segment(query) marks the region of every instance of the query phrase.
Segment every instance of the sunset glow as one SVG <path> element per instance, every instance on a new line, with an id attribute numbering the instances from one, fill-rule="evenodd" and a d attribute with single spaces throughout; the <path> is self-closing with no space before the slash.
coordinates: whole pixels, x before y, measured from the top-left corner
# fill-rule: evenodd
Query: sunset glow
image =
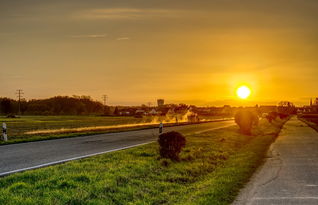
<path id="1" fill-rule="evenodd" d="M 1 17 L 0 48 L 1 59 L 0 64 L 0 90 L 2 95 L 16 99 L 15 89 L 24 89 L 26 99 L 46 98 L 58 95 L 66 96 L 79 95 L 88 95 L 99 102 L 105 93 L 109 96 L 108 103 L 112 105 L 140 105 L 150 102 L 154 105 L 157 98 L 161 97 L 166 99 L 167 103 L 183 103 L 201 106 L 221 106 L 225 104 L 239 105 L 238 99 L 235 93 L 237 87 L 240 83 L 248 82 L 254 90 L 249 104 L 276 104 L 281 99 L 291 100 L 298 105 L 307 104 L 318 88 L 316 77 L 318 73 L 317 64 L 318 2 L 313 0 L 303 1 L 272 0 L 264 1 L 186 1 L 152 1 L 99 1 L 95 0 L 89 1 L 38 1 L 32 0 L 27 2 L 23 1 L 6 1 L 1 4 L 0 13 Z"/>

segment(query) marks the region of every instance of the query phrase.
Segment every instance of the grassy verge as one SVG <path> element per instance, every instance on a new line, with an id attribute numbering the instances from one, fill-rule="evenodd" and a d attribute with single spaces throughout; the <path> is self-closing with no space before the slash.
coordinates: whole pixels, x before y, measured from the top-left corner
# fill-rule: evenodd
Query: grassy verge
<path id="1" fill-rule="evenodd" d="M 176 163 L 169 160 L 159 158 L 158 147 L 156 143 L 76 161 L 54 166 L 12 175 L 0 179 L 0 204 L 230 204 L 237 194 L 239 190 L 262 161 L 264 154 L 279 132 L 284 121 L 275 121 L 272 125 L 265 121 L 261 121 L 260 126 L 253 131 L 253 136 L 245 136 L 238 133 L 236 126 L 230 127 L 207 133 L 187 136 L 187 144 L 181 155 L 181 161 Z"/>
<path id="2" fill-rule="evenodd" d="M 306 117 L 298 117 L 298 119 L 302 121 L 308 125 L 310 127 L 314 129 L 318 132 L 318 115 L 313 116 L 308 118 L 309 117 L 304 118 Z"/>

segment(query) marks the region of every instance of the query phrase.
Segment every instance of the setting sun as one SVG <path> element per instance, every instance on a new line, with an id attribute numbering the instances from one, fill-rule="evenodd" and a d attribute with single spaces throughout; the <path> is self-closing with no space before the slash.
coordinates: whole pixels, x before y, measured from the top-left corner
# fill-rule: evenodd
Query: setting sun
<path id="1" fill-rule="evenodd" d="M 237 90 L 236 92 L 238 97 L 242 99 L 245 99 L 249 97 L 251 93 L 251 89 L 249 87 L 245 86 L 240 86 Z"/>

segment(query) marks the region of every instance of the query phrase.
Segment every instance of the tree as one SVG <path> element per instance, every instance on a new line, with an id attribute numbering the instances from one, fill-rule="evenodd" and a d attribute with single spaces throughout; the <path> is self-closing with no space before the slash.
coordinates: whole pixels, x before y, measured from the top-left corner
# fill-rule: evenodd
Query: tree
<path id="1" fill-rule="evenodd" d="M 12 113 L 12 104 L 10 99 L 8 98 L 3 98 L 1 101 L 1 111 L 3 114 L 7 114 Z"/>
<path id="2" fill-rule="evenodd" d="M 119 115 L 119 111 L 118 107 L 115 107 L 115 109 L 113 115 Z"/>
<path id="3" fill-rule="evenodd" d="M 280 103 L 279 101 L 278 108 L 278 113 L 287 114 L 287 115 L 292 114 L 296 114 L 296 109 L 294 104 L 288 101 L 281 101 Z"/>

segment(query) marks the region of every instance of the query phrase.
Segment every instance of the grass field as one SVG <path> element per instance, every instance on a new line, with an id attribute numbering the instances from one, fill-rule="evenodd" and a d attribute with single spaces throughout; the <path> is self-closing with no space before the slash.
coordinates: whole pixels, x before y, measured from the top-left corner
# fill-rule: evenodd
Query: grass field
<path id="1" fill-rule="evenodd" d="M 9 140 L 7 143 L 11 143 L 51 139 L 66 137 L 95 134 L 119 131 L 131 130 L 158 126 L 159 120 L 164 120 L 164 118 L 152 117 L 134 118 L 136 117 L 116 117 L 94 116 L 23 116 L 19 118 L 12 118 L 0 117 L 0 123 L 4 122 L 7 124 Z M 207 120 L 215 119 L 217 117 L 211 117 Z M 5 144 L 2 140 L 0 144 Z"/>
<path id="2" fill-rule="evenodd" d="M 253 130 L 253 136 L 246 136 L 238 133 L 238 128 L 234 126 L 198 135 L 186 135 L 187 144 L 181 155 L 181 162 L 175 162 L 165 159 L 160 159 L 158 152 L 158 144 L 154 143 L 130 149 L 97 156 L 50 167 L 14 174 L 0 179 L 0 204 L 214 204 L 229 204 L 233 201 L 239 190 L 262 162 L 264 156 L 269 146 L 277 136 L 284 122 L 279 120 L 274 121 L 272 125 L 262 119 L 259 126 Z"/>

